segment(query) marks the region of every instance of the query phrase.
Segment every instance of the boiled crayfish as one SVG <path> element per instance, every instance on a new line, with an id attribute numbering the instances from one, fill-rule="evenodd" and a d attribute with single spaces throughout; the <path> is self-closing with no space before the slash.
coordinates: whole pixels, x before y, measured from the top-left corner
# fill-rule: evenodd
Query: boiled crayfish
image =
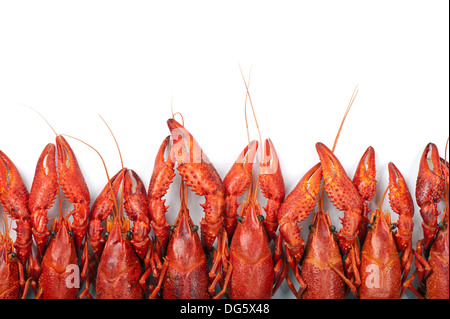
<path id="1" fill-rule="evenodd" d="M 281 257 L 281 237 L 278 237 L 274 257 L 269 246 L 269 241 L 274 238 L 277 227 L 277 214 L 285 193 L 284 183 L 278 158 L 271 140 L 266 140 L 264 154 L 260 167 L 258 184 L 260 185 L 263 195 L 269 200 L 265 208 L 266 214 L 266 219 L 262 214 L 260 206 L 256 199 L 258 189 L 254 185 L 252 172 L 254 159 L 258 146 L 258 141 L 253 141 L 243 150 L 225 178 L 224 182 L 226 193 L 226 216 L 227 220 L 226 227 L 228 235 L 231 239 L 229 260 L 232 267 L 232 272 L 229 285 L 231 299 L 250 299 L 269 299 L 276 291 L 284 278 L 286 269 L 283 265 L 283 261 Z M 239 216 L 237 214 L 237 197 L 242 195 L 249 188 L 247 200 L 242 204 Z"/>
<path id="2" fill-rule="evenodd" d="M 123 168 L 111 178 L 108 177 L 108 182 L 93 204 L 91 211 L 91 218 L 88 229 L 88 241 L 93 249 L 98 265 L 96 272 L 96 296 L 100 299 L 139 299 L 144 297 L 147 289 L 146 279 L 150 276 L 148 272 L 143 270 L 141 262 L 147 260 L 146 257 L 151 249 L 150 239 L 148 235 L 151 230 L 147 199 L 145 188 L 139 176 L 131 169 Z M 123 213 L 122 204 L 129 218 L 125 218 Z M 117 198 L 121 187 L 120 202 Z M 103 223 L 106 219 L 106 233 Z M 131 230 L 130 219 L 133 223 Z"/>
<path id="3" fill-rule="evenodd" d="M 256 185 L 253 174 L 253 164 L 258 148 L 258 142 L 249 139 L 249 143 L 240 154 L 224 179 L 225 195 L 225 219 L 224 228 L 228 235 L 230 249 L 229 260 L 231 266 L 228 270 L 227 277 L 231 275 L 229 283 L 229 297 L 233 299 L 269 299 L 274 294 L 285 277 L 286 271 L 282 254 L 281 237 L 276 235 L 278 225 L 277 214 L 285 196 L 285 187 L 278 156 L 270 139 L 265 140 L 264 151 L 261 147 L 261 160 Z M 258 188 L 260 188 L 263 195 L 267 200 L 267 204 L 264 208 L 266 216 L 262 215 L 261 208 L 257 200 Z M 241 209 L 238 216 L 238 197 L 243 195 L 248 190 L 247 200 L 242 203 Z M 241 71 L 246 89 L 246 103 L 248 98 L 253 111 L 254 111 L 247 83 Z M 273 257 L 269 243 L 273 238 L 277 242 Z"/>
<path id="4" fill-rule="evenodd" d="M 182 125 L 172 118 L 168 120 L 168 125 L 171 132 L 172 141 L 169 148 L 170 137 L 166 137 L 160 147 L 156 157 L 153 171 L 148 191 L 149 207 L 152 218 L 151 222 L 156 236 L 153 254 L 152 263 L 157 266 L 154 270 L 154 275 L 158 282 L 157 286 L 151 288 L 151 298 L 155 298 L 162 287 L 162 298 L 209 298 L 214 296 L 214 288 L 221 277 L 220 271 L 216 271 L 224 253 L 223 237 L 220 233 L 223 221 L 223 184 L 219 175 L 189 131 Z M 187 199 L 187 185 L 198 195 L 205 195 L 206 201 L 202 206 L 205 212 L 205 216 L 201 222 L 202 239 L 207 250 L 211 250 L 216 237 L 218 238 L 218 248 L 214 254 L 214 269 L 208 274 L 205 254 L 198 238 L 196 227 L 190 219 L 186 203 Z M 175 175 L 174 166 L 178 162 L 178 170 L 183 180 L 181 190 L 181 207 L 171 235 L 169 231 L 170 227 L 165 216 L 168 208 L 163 199 Z M 166 160 L 164 153 L 169 146 L 168 156 Z M 165 260 L 164 265 L 159 264 L 163 256 Z"/>
<path id="5" fill-rule="evenodd" d="M 297 291 L 288 276 L 286 280 L 290 288 L 297 297 L 320 299 L 327 298 L 345 298 L 346 294 L 345 283 L 351 286 L 353 281 L 360 282 L 358 269 L 360 264 L 360 253 L 358 235 L 362 218 L 361 214 L 367 209 L 363 198 L 370 199 L 373 193 L 362 196 L 360 192 L 374 192 L 374 153 L 373 148 L 369 147 L 361 159 L 357 169 L 358 177 L 365 182 L 364 187 L 358 187 L 350 180 L 335 154 L 322 143 L 317 143 L 316 148 L 321 161 L 310 169 L 299 182 L 283 203 L 279 212 L 280 232 L 285 242 L 285 248 L 288 262 L 300 286 Z M 321 204 L 313 219 L 305 252 L 305 244 L 300 235 L 301 227 L 297 227 L 297 223 L 304 221 L 317 203 L 322 177 L 324 181 L 324 187 L 334 204 L 340 209 L 346 211 L 342 220 L 343 228 L 336 234 L 335 227 L 331 224 L 328 214 L 324 212 Z M 343 266 L 341 253 L 345 255 L 345 262 Z M 301 273 L 299 269 L 299 263 L 302 262 Z"/>
<path id="6" fill-rule="evenodd" d="M 348 191 L 356 193 L 355 197 L 359 199 L 357 191 L 343 169 L 338 160 L 334 156 L 333 161 L 319 163 L 315 165 L 306 173 L 283 203 L 278 215 L 280 226 L 280 234 L 283 236 L 288 263 L 292 269 L 300 286 L 297 291 L 288 275 L 286 279 L 288 285 L 297 298 L 314 299 L 341 299 L 346 297 L 347 293 L 345 283 L 351 284 L 351 281 L 342 275 L 344 271 L 340 244 L 336 238 L 335 227 L 331 223 L 328 213 L 323 210 L 323 189 L 320 193 L 323 171 L 331 171 L 336 173 L 336 183 L 350 187 Z M 366 185 L 360 190 L 365 192 L 367 188 L 374 190 L 374 167 L 373 163 L 374 153 L 370 146 L 363 156 L 358 167 L 355 179 L 362 178 Z M 313 218 L 306 246 L 300 234 L 302 226 L 297 227 L 297 223 L 303 222 L 308 216 L 316 204 L 320 192 L 319 207 Z M 345 120 L 356 97 L 357 89 L 356 87 L 346 111 L 335 139 L 333 151 L 335 147 Z M 349 255 L 347 260 L 357 261 L 354 256 Z M 368 212 L 368 205 L 364 205 L 362 212 Z M 318 151 L 322 150 L 322 144 L 316 144 Z M 370 199 L 373 194 L 366 194 L 366 198 Z"/>
<path id="7" fill-rule="evenodd" d="M 362 248 L 361 265 L 359 271 L 361 278 L 361 285 L 359 288 L 359 297 L 367 299 L 394 299 L 402 297 L 413 281 L 414 277 L 408 278 L 413 258 L 412 247 L 413 222 L 414 208 L 413 201 L 405 181 L 401 173 L 393 163 L 389 163 L 389 199 L 392 210 L 399 215 L 397 223 L 391 223 L 390 215 L 388 212 L 384 213 L 381 209 L 377 209 L 372 212 L 367 234 Z M 355 287 L 353 286 L 352 291 L 356 295 Z"/>
<path id="8" fill-rule="evenodd" d="M 29 208 L 31 212 L 32 231 L 37 245 L 38 257 L 31 266 L 34 279 L 32 283 L 34 288 L 38 287 L 36 297 L 48 299 L 66 298 L 76 298 L 80 287 L 79 282 L 84 280 L 87 270 L 88 253 L 86 244 L 83 250 L 83 269 L 80 275 L 78 257 L 78 253 L 81 249 L 85 236 L 88 223 L 90 198 L 89 191 L 74 153 L 65 138 L 61 135 L 56 136 L 56 146 L 50 143 L 44 149 L 38 161 L 33 182 L 30 193 Z M 65 195 L 73 205 L 73 209 L 68 215 L 64 216 L 62 211 L 61 196 L 60 197 L 60 216 L 54 222 L 50 233 L 47 227 L 48 220 L 47 213 L 52 206 L 56 196 L 61 188 Z M 73 215 L 73 223 L 69 222 L 68 216 Z M 56 164 L 56 147 L 58 152 L 58 159 Z"/>
<path id="9" fill-rule="evenodd" d="M 169 153 L 167 160 L 164 159 L 164 152 L 167 147 L 169 140 L 169 136 L 164 140 L 158 153 L 149 187 L 148 195 L 150 212 L 152 219 L 152 224 L 158 243 L 164 250 L 167 245 L 169 237 L 169 225 L 166 220 L 165 215 L 167 209 L 162 198 L 167 191 L 175 175 L 174 168 L 175 163 L 178 164 L 177 168 L 184 182 L 199 196 L 205 196 L 206 202 L 200 206 L 204 208 L 205 216 L 201 222 L 201 230 L 203 242 L 207 249 L 211 249 L 212 245 L 219 234 L 223 223 L 224 189 L 222 180 L 214 167 L 189 131 L 182 125 L 172 118 L 167 121 L 171 134 L 172 140 Z"/>

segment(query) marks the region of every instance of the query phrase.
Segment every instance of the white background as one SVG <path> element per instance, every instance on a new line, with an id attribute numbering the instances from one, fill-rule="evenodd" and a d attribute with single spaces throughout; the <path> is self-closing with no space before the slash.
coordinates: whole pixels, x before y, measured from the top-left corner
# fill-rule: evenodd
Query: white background
<path id="1" fill-rule="evenodd" d="M 186 1 L 58 1 L 0 1 L 0 148 L 15 162 L 29 190 L 37 160 L 46 143 L 54 141 L 54 134 L 38 114 L 19 104 L 27 104 L 40 111 L 58 132 L 72 135 L 87 141 L 103 155 L 111 175 L 120 168 L 118 153 L 109 132 L 97 114 L 101 114 L 117 136 L 126 166 L 135 170 L 148 186 L 157 149 L 168 132 L 166 121 L 171 115 L 170 107 L 172 98 L 174 112 L 181 112 L 188 127 L 223 178 L 247 142 L 244 114 L 245 89 L 239 69 L 240 64 L 246 77 L 252 65 L 250 92 L 263 138 L 271 138 L 279 155 L 288 194 L 308 169 L 319 161 L 314 145 L 319 141 L 331 146 L 353 89 L 358 85 L 359 93 L 345 124 L 335 153 L 351 177 L 362 154 L 370 144 L 376 150 L 378 194 L 371 203 L 372 208 L 377 206 L 388 180 L 387 164 L 392 160 L 404 175 L 413 195 L 421 153 L 428 142 L 435 142 L 443 155 L 449 127 L 449 5 L 447 1 Z M 94 200 L 107 181 L 99 157 L 83 144 L 69 140 L 76 154 Z M 172 208 L 167 219 L 173 221 L 178 209 L 176 185 L 167 197 Z M 201 219 L 200 199 L 190 197 L 191 213 L 196 220 Z M 416 206 L 414 242 L 422 235 L 419 210 Z M 339 229 L 337 216 L 342 216 L 327 200 L 326 205 Z M 284 284 L 276 297 L 291 297 L 290 292 Z M 259 136 L 251 116 L 250 131 L 253 140 Z M 301 234 L 307 236 L 308 219 Z M 382 207 L 389 208 L 387 199 Z"/>

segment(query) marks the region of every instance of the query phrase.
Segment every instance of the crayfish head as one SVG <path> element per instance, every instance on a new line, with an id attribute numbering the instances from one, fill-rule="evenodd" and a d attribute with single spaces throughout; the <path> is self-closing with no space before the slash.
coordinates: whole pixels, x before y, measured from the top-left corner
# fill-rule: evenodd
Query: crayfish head
<path id="1" fill-rule="evenodd" d="M 318 236 L 326 238 L 331 238 L 335 233 L 335 228 L 331 223 L 331 221 L 328 214 L 321 210 L 318 210 L 314 215 L 312 224 L 309 226 L 310 234 L 311 235 Z"/>
<path id="2" fill-rule="evenodd" d="M 122 225 L 114 219 L 111 219 L 109 217 L 106 224 L 107 238 L 105 245 L 105 249 L 107 245 L 108 246 L 111 246 L 117 244 L 119 244 L 123 242 L 123 236 Z"/>
<path id="3" fill-rule="evenodd" d="M 238 253 L 245 255 L 248 263 L 256 263 L 261 260 L 262 256 L 265 256 L 270 253 L 268 238 L 263 223 L 264 218 L 261 214 L 261 210 L 259 204 L 250 200 L 249 202 L 243 203 L 240 216 L 238 216 L 238 223 L 233 236 L 230 247 L 230 251 L 240 252 Z"/>
<path id="4" fill-rule="evenodd" d="M 50 234 L 53 240 L 58 243 L 61 243 L 62 247 L 70 243 L 73 239 L 74 234 L 71 227 L 70 228 L 70 224 L 66 219 L 62 218 L 63 219 L 59 218 L 55 220 L 51 231 Z"/>
<path id="5" fill-rule="evenodd" d="M 372 214 L 370 222 L 367 227 L 368 227 L 368 239 L 370 236 L 377 237 L 381 241 L 387 242 L 392 235 L 391 234 L 392 230 L 395 229 L 394 224 L 391 224 L 390 216 L 389 212 L 383 213 L 382 209 L 375 209 Z"/>
<path id="6" fill-rule="evenodd" d="M 246 202 L 242 204 L 241 212 L 239 217 L 238 215 L 238 221 L 241 226 L 247 228 L 256 228 L 263 227 L 264 216 L 262 215 L 260 205 L 256 202 L 251 200 L 247 200 Z"/>
<path id="7" fill-rule="evenodd" d="M 198 226 L 194 225 L 186 208 L 182 208 L 177 218 L 170 241 L 169 242 L 167 250 L 167 255 L 170 259 L 177 260 L 177 262 L 188 267 L 197 264 L 199 259 L 204 259 L 205 257 L 201 240 L 198 234 Z"/>
<path id="8" fill-rule="evenodd" d="M 260 246 L 262 242 L 262 238 L 265 238 L 267 241 L 267 237 L 263 222 L 265 217 L 262 215 L 260 206 L 256 201 L 248 200 L 242 204 L 241 212 L 237 219 L 238 223 L 232 240 L 232 246 L 237 247 L 254 247 L 255 251 Z M 244 248 L 247 249 L 252 249 L 248 248 Z"/>
<path id="9" fill-rule="evenodd" d="M 128 240 L 132 236 L 130 232 L 130 220 L 119 216 L 115 217 L 111 217 L 107 219 L 106 224 L 106 229 L 108 236 L 107 241 L 111 240 L 115 242 L 117 241 L 121 241 L 122 239 L 126 239 Z"/>
<path id="10" fill-rule="evenodd" d="M 306 252 L 304 257 L 304 261 L 311 262 L 324 265 L 328 263 L 328 261 L 340 256 L 340 251 L 336 236 L 336 228 L 331 223 L 329 215 L 324 210 L 319 209 L 314 215 L 312 224 L 309 225 L 309 232 L 307 242 L 305 249 Z"/>

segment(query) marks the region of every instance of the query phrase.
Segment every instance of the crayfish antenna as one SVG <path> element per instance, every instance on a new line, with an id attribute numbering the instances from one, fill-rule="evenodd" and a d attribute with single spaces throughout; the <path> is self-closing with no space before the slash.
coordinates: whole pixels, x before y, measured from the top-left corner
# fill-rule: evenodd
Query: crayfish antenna
<path id="1" fill-rule="evenodd" d="M 342 129 L 347 116 L 359 91 L 358 86 L 357 84 L 354 90 L 343 118 L 341 122 L 340 126 L 336 135 L 334 143 L 332 148 L 332 152 L 334 152 Z"/>
<path id="2" fill-rule="evenodd" d="M 182 114 L 183 113 L 177 112 L 174 113 L 173 110 L 173 95 L 171 98 L 171 109 L 172 119 L 175 119 L 175 115 L 180 115 L 182 122 L 182 126 L 184 126 L 184 118 Z"/>
<path id="3" fill-rule="evenodd" d="M 24 106 L 30 109 L 40 116 L 47 124 L 50 128 L 55 134 L 57 136 L 59 135 L 50 123 L 38 110 L 31 106 L 26 104 L 20 103 L 15 102 L 16 104 Z"/>
<path id="4" fill-rule="evenodd" d="M 118 142 L 112 130 L 104 118 L 99 114 L 98 114 L 99 116 L 107 127 L 113 138 L 117 148 L 119 154 L 122 170 L 124 167 L 122 154 L 120 148 L 118 144 Z"/>
<path id="5" fill-rule="evenodd" d="M 386 189 L 383 194 L 380 200 L 378 207 L 379 210 L 382 211 L 382 207 L 385 197 L 386 196 L 389 189 L 389 186 L 387 186 Z"/>
<path id="6" fill-rule="evenodd" d="M 250 144 L 250 137 L 248 124 L 247 109 L 248 91 L 248 86 L 250 85 L 251 73 L 252 69 L 252 65 L 251 64 L 247 83 L 247 88 L 245 96 L 244 108 L 244 112 L 246 127 L 247 134 L 248 140 L 248 144 Z M 241 69 L 241 73 L 242 75 L 242 71 Z M 239 66 L 240 68 L 240 65 Z M 244 81 L 245 83 L 245 80 Z"/>
<path id="7" fill-rule="evenodd" d="M 253 188 L 253 176 L 247 201 L 252 201 L 253 203 L 257 203 L 258 190 L 260 189 L 262 194 L 267 200 L 267 204 L 264 208 L 266 215 L 264 221 L 264 227 L 269 240 L 270 241 L 275 238 L 275 234 L 278 227 L 278 212 L 285 197 L 285 187 L 278 156 L 275 150 L 275 147 L 270 139 L 266 139 L 264 145 L 261 136 L 261 132 L 249 91 L 249 86 L 246 81 L 241 68 L 239 64 L 240 71 L 246 90 L 245 113 L 247 113 L 246 107 L 247 97 L 251 107 L 255 123 L 258 131 L 260 146 L 260 160 L 258 173 L 256 182 Z M 246 116 L 246 122 L 248 138 L 249 138 L 248 121 Z M 250 81 L 251 72 L 248 77 Z"/>
<path id="8" fill-rule="evenodd" d="M 263 146 L 261 134 L 258 121 L 257 120 L 253 104 L 251 98 L 249 90 L 249 86 L 251 74 L 251 68 L 250 66 L 249 77 L 248 83 L 245 79 L 241 66 L 239 65 L 240 72 L 246 89 L 246 93 L 244 107 L 246 127 L 249 144 L 250 144 L 250 137 L 248 125 L 247 110 L 247 98 L 250 104 L 255 122 L 258 131 L 260 146 L 261 144 L 260 154 L 261 152 L 260 158 L 263 159 Z M 248 199 L 252 198 L 255 203 L 258 191 L 259 181 L 259 177 L 254 188 L 253 185 L 253 178 L 250 185 L 250 187 Z"/>

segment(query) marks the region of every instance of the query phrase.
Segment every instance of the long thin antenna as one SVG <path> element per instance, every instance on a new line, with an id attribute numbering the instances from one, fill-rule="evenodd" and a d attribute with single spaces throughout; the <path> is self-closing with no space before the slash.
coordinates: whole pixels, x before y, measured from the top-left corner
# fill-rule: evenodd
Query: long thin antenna
<path id="1" fill-rule="evenodd" d="M 262 140 L 259 126 L 258 121 L 257 121 L 255 112 L 247 84 L 240 65 L 239 63 L 239 67 L 241 75 L 245 85 L 248 97 L 252 110 L 253 115 L 254 117 L 258 132 L 261 145 L 262 146 Z M 261 159 L 263 156 L 262 147 L 261 148 Z"/>
<path id="2" fill-rule="evenodd" d="M 21 105 L 27 107 L 39 115 L 47 124 L 55 134 L 57 136 L 59 135 L 49 122 L 41 113 L 31 106 L 26 104 L 15 102 L 13 102 L 19 105 Z"/>
<path id="3" fill-rule="evenodd" d="M 258 122 L 256 116 L 254 108 L 249 91 L 248 85 L 243 74 L 241 67 L 239 63 L 239 67 L 240 71 L 244 84 L 246 88 L 246 92 L 250 103 L 253 115 L 258 132 L 260 144 L 260 151 L 261 153 L 260 158 L 262 161 L 263 157 L 263 146 L 261 134 Z M 256 198 L 258 193 L 259 181 L 259 177 L 256 182 L 256 184 L 255 188 L 251 190 L 253 196 L 253 200 L 256 201 Z M 249 192 L 249 198 L 251 194 Z"/>
<path id="4" fill-rule="evenodd" d="M 386 195 L 389 189 L 389 186 L 387 187 L 386 188 L 385 192 L 384 192 L 379 204 L 379 209 L 381 212 L 382 208 L 382 205 L 384 201 Z"/>
<path id="5" fill-rule="evenodd" d="M 107 127 L 113 138 L 115 142 L 117 149 L 118 150 L 121 163 L 121 167 L 124 168 L 123 160 L 121 151 L 119 145 L 115 136 L 113 132 L 108 124 L 103 117 L 99 114 L 98 114 L 99 116 Z"/>
<path id="6" fill-rule="evenodd" d="M 247 111 L 247 103 L 248 95 L 247 90 L 245 96 L 244 111 L 245 119 L 247 134 L 248 140 L 249 145 L 250 143 L 250 138 L 248 122 Z M 252 65 L 251 64 L 250 69 L 247 83 L 248 87 L 250 85 L 251 73 L 252 69 Z"/>
<path id="7" fill-rule="evenodd" d="M 335 139 L 332 150 L 333 153 L 334 151 L 338 140 L 346 118 L 354 101 L 359 90 L 358 87 L 358 85 L 357 84 L 354 90 L 343 118 L 342 120 L 336 136 Z"/>

